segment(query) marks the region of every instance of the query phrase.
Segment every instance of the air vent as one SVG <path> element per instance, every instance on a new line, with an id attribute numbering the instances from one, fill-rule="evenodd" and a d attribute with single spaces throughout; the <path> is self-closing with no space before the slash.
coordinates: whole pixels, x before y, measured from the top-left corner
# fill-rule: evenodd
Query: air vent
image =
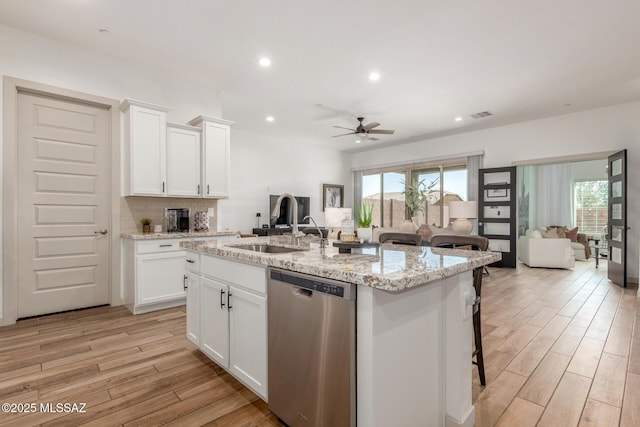
<path id="1" fill-rule="evenodd" d="M 483 118 L 494 115 L 490 112 L 488 111 L 484 111 L 473 114 L 470 115 L 470 116 L 475 119 Z"/>

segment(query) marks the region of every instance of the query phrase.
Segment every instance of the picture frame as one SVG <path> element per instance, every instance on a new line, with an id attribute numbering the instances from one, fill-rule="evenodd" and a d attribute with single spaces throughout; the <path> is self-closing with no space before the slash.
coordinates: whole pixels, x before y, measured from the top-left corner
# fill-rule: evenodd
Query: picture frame
<path id="1" fill-rule="evenodd" d="M 334 208 L 340 208 L 344 207 L 344 185 L 332 184 L 323 184 L 323 212 L 327 207 Z"/>
<path id="2" fill-rule="evenodd" d="M 486 192 L 486 197 L 489 198 L 507 197 L 508 192 L 509 191 L 505 188 L 501 189 L 487 189 Z"/>

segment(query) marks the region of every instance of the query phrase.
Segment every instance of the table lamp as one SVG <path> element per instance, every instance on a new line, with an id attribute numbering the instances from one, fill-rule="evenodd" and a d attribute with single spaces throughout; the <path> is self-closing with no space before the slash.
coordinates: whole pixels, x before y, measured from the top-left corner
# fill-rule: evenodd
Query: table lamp
<path id="1" fill-rule="evenodd" d="M 337 239 L 337 229 L 341 227 L 342 222 L 345 218 L 352 219 L 352 208 L 334 208 L 326 207 L 325 210 L 325 226 L 331 229 L 329 236 L 330 239 Z"/>
<path id="2" fill-rule="evenodd" d="M 462 235 L 469 235 L 473 228 L 473 224 L 468 219 L 477 217 L 477 201 L 451 201 L 449 204 L 449 213 L 450 217 L 455 219 L 452 223 L 452 229 L 455 234 Z"/>

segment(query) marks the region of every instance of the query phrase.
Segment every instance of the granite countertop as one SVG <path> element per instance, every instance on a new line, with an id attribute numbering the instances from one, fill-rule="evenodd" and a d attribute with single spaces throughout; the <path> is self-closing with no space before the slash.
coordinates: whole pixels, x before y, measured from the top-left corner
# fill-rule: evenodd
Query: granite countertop
<path id="1" fill-rule="evenodd" d="M 319 238 L 302 238 L 299 247 L 307 250 L 280 254 L 262 253 L 234 247 L 239 245 L 256 244 L 267 244 L 290 247 L 290 236 L 271 236 L 269 237 L 249 238 L 233 241 L 203 241 L 183 242 L 179 245 L 189 250 L 223 257 L 236 261 L 258 264 L 376 288 L 391 292 L 395 292 L 410 288 L 447 277 L 501 260 L 501 253 L 387 244 L 383 244 L 378 248 L 366 248 L 360 249 L 351 254 L 341 254 L 329 243 L 322 253 L 319 247 Z"/>
<path id="2" fill-rule="evenodd" d="M 204 237 L 227 236 L 237 235 L 237 232 L 227 231 L 218 232 L 216 231 L 207 231 L 205 232 L 188 232 L 180 233 L 176 232 L 168 233 L 167 232 L 161 233 L 151 233 L 147 234 L 139 233 L 121 233 L 121 237 L 123 238 L 135 240 L 153 240 L 158 239 L 181 238 L 195 238 Z"/>

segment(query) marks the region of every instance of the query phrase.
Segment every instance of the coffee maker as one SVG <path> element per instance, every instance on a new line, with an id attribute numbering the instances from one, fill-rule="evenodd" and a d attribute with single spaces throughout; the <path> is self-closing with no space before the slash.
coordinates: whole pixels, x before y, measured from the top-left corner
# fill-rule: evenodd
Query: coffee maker
<path id="1" fill-rule="evenodd" d="M 166 231 L 170 233 L 174 232 L 178 233 L 189 232 L 190 228 L 190 208 L 165 208 L 165 217 Z"/>

